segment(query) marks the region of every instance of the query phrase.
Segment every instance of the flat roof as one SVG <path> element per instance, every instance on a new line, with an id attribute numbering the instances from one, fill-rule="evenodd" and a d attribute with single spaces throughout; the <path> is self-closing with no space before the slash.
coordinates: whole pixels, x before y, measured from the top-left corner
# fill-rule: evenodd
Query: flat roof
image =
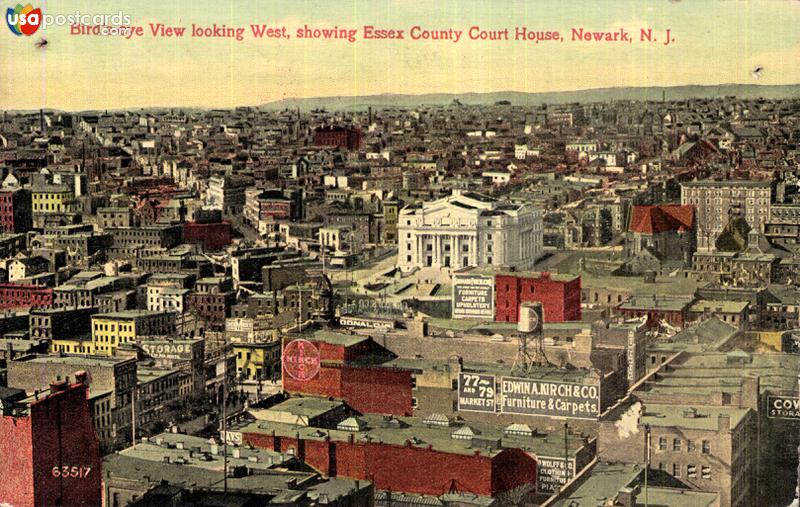
<path id="1" fill-rule="evenodd" d="M 168 312 L 164 312 L 145 310 L 122 310 L 122 311 L 94 314 L 91 319 L 134 319 L 138 317 L 144 317 L 162 315 L 166 315 Z"/>
<path id="2" fill-rule="evenodd" d="M 731 428 L 737 427 L 751 410 L 749 409 L 727 407 L 662 404 L 656 404 L 651 402 L 646 404 L 646 414 L 640 417 L 641 424 L 656 427 L 673 427 L 686 429 L 716 431 L 718 427 L 718 416 L 729 416 Z M 690 412 L 695 413 L 692 417 L 686 416 Z"/>
<path id="3" fill-rule="evenodd" d="M 34 357 L 18 359 L 17 361 L 23 361 L 31 363 L 50 364 L 66 364 L 84 366 L 97 366 L 112 367 L 116 364 L 128 361 L 136 361 L 132 358 L 97 357 L 99 356 L 74 356 L 66 355 L 62 356 L 38 355 Z"/>
<path id="4" fill-rule="evenodd" d="M 269 408 L 269 410 L 287 412 L 295 415 L 313 418 L 321 415 L 342 406 L 342 402 L 338 401 L 331 401 L 326 398 L 306 397 L 298 397 L 294 398 L 290 398 Z"/>
<path id="5" fill-rule="evenodd" d="M 690 307 L 689 311 L 697 313 L 701 313 L 707 311 L 721 313 L 740 313 L 746 309 L 749 305 L 748 301 L 713 300 L 698 300 Z"/>
<path id="6" fill-rule="evenodd" d="M 169 457 L 172 464 L 177 459 L 182 459 L 192 466 L 212 470 L 222 471 L 224 458 L 224 446 L 219 443 L 216 454 L 213 453 L 209 439 L 185 434 L 164 432 L 158 435 L 148 438 L 146 442 L 141 441 L 132 446 L 120 451 L 122 455 L 151 461 L 162 462 L 165 457 Z M 266 470 L 289 462 L 296 461 L 296 456 L 264 449 L 243 447 L 228 445 L 228 466 L 233 467 L 242 465 L 261 470 Z M 239 457 L 234 457 L 234 449 L 238 449 Z"/>
<path id="7" fill-rule="evenodd" d="M 636 464 L 598 462 L 586 473 L 578 479 L 579 485 L 569 494 L 564 496 L 553 503 L 553 507 L 596 507 L 616 498 L 622 488 L 641 486 L 643 468 Z M 717 505 L 718 497 L 716 493 L 703 492 L 684 489 L 657 487 L 651 485 L 648 489 L 649 505 L 692 507 L 709 507 Z M 635 507 L 644 506 L 644 495 L 640 492 L 637 496 Z"/>
<path id="8" fill-rule="evenodd" d="M 681 311 L 687 308 L 694 300 L 694 296 L 683 296 L 663 295 L 655 293 L 648 295 L 632 295 L 629 299 L 618 306 L 618 308 L 623 310 L 630 309 L 638 310 L 642 309 L 646 310 Z"/>

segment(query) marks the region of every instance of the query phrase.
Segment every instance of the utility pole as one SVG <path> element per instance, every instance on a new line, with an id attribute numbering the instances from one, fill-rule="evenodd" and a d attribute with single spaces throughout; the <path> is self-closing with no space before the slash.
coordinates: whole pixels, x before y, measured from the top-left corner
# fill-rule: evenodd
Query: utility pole
<path id="1" fill-rule="evenodd" d="M 647 507 L 649 506 L 649 502 L 648 477 L 650 464 L 651 444 L 651 433 L 649 424 L 645 426 L 646 454 L 645 459 L 644 484 L 644 506 Z"/>
<path id="2" fill-rule="evenodd" d="M 302 287 L 298 282 L 298 307 L 297 322 L 298 332 L 302 331 Z"/>
<path id="3" fill-rule="evenodd" d="M 136 440 L 136 395 L 137 385 L 135 380 L 132 391 L 131 406 L 132 428 L 132 444 L 135 448 Z"/>
<path id="4" fill-rule="evenodd" d="M 227 369 L 227 349 L 228 345 L 227 338 L 227 332 L 223 332 L 223 387 L 223 402 L 222 413 L 223 417 L 222 422 L 223 450 L 223 489 L 226 494 L 228 487 L 227 474 L 228 459 L 227 446 L 227 396 L 228 392 Z"/>
<path id="5" fill-rule="evenodd" d="M 569 459 L 568 436 L 568 431 L 569 427 L 568 422 L 564 422 L 564 473 L 565 481 L 564 483 L 565 487 L 569 480 Z"/>

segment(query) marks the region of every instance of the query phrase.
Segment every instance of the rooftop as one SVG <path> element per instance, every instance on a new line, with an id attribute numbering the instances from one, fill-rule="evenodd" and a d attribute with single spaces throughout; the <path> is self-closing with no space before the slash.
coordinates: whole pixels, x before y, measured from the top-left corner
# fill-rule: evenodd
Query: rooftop
<path id="1" fill-rule="evenodd" d="M 641 425 L 649 425 L 653 427 L 668 427 L 697 430 L 717 431 L 719 424 L 718 420 L 720 416 L 730 416 L 730 427 L 734 428 L 740 424 L 750 411 L 750 409 L 709 406 L 672 405 L 648 403 L 646 407 L 646 414 L 640 417 Z"/>
<path id="2" fill-rule="evenodd" d="M 471 455 L 479 451 L 483 455 L 494 456 L 505 448 L 518 448 L 540 456 L 564 456 L 564 434 L 545 435 L 536 433 L 532 436 L 518 435 L 504 435 L 503 428 L 493 424 L 486 424 L 469 421 L 447 425 L 441 425 L 428 422 L 426 418 L 412 417 L 394 417 L 389 419 L 377 414 L 366 414 L 357 417 L 367 425 L 360 431 L 347 431 L 328 427 L 324 428 L 262 420 L 255 421 L 235 429 L 244 433 L 271 434 L 295 438 L 298 433 L 302 439 L 322 441 L 328 436 L 334 441 L 347 441 L 351 436 L 358 442 L 382 443 L 400 446 L 407 445 L 423 449 L 430 447 L 434 450 L 456 454 Z M 583 438 L 575 435 L 570 435 L 567 440 L 570 454 L 574 454 L 588 443 Z M 473 441 L 469 434 L 475 434 L 483 444 Z M 465 438 L 459 438 L 452 436 L 460 431 Z M 464 431 L 467 426 L 470 431 Z"/>

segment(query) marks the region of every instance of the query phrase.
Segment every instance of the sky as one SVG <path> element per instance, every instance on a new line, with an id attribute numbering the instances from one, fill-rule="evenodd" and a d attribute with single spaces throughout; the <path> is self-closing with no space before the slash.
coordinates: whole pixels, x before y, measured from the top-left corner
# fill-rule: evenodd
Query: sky
<path id="1" fill-rule="evenodd" d="M 621 0 L 524 0 L 285 0 L 214 2 L 204 0 L 30 1 L 34 8 L 40 7 L 45 14 L 114 14 L 120 11 L 131 17 L 133 26 L 143 26 L 145 35 L 128 40 L 119 37 L 71 35 L 69 26 L 49 26 L 30 36 L 15 36 L 7 26 L 0 26 L 0 109 L 114 109 L 156 106 L 177 107 L 229 107 L 260 104 L 291 97 L 349 96 L 394 93 L 415 94 L 507 91 L 540 92 L 623 86 L 660 86 L 731 83 L 800 84 L 800 0 Z M 459 42 L 408 40 L 408 30 L 417 25 L 425 29 L 509 29 L 512 40 L 516 26 L 541 31 L 559 31 L 565 40 L 538 44 L 522 41 L 472 41 L 464 34 Z M 358 29 L 357 41 L 298 39 L 295 31 L 307 24 L 310 28 L 343 27 Z M 571 41 L 572 27 L 593 31 L 629 30 L 634 43 Z M 248 28 L 243 41 L 227 38 L 191 38 L 191 24 L 209 27 L 215 24 Z M 364 25 L 405 30 L 406 40 L 362 40 Z M 290 39 L 256 39 L 249 33 L 251 23 L 287 28 Z M 183 38 L 152 37 L 149 23 L 187 27 Z M 639 30 L 651 28 L 658 43 L 639 43 Z M 675 41 L 666 46 L 662 43 L 665 30 L 670 29 Z M 14 6 L 18 0 L 5 0 L 0 9 Z M 43 49 L 36 46 L 43 36 L 49 42 Z M 756 66 L 763 69 L 757 80 L 752 71 Z"/>

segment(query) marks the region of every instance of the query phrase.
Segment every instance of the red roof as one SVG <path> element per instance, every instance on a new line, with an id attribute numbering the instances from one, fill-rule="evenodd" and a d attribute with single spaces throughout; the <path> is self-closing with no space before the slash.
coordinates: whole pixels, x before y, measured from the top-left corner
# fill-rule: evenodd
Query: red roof
<path id="1" fill-rule="evenodd" d="M 658 205 L 656 206 L 634 206 L 629 225 L 629 231 L 644 234 L 653 234 L 670 231 L 683 232 L 694 228 L 694 221 L 695 211 L 694 206 L 668 205 Z"/>

